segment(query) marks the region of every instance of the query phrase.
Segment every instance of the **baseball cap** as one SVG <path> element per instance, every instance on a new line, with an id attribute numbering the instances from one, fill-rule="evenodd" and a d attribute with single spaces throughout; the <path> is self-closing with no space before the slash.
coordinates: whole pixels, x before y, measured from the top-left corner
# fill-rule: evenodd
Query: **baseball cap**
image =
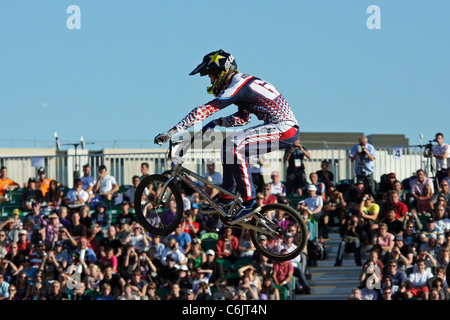
<path id="1" fill-rule="evenodd" d="M 181 265 L 179 270 L 186 271 L 188 271 L 188 267 L 185 265 Z"/>
<path id="2" fill-rule="evenodd" d="M 399 234 L 395 236 L 395 240 L 398 241 L 404 241 L 404 239 L 402 235 Z"/>
<path id="3" fill-rule="evenodd" d="M 389 177 L 392 178 L 396 178 L 396 174 L 392 172 L 392 173 L 389 174 Z"/>
<path id="4" fill-rule="evenodd" d="M 292 233 L 287 233 L 283 236 L 286 238 L 290 238 L 293 237 Z"/>
<path id="5" fill-rule="evenodd" d="M 430 216 L 427 220 L 427 223 L 430 223 L 435 222 L 435 219 L 431 217 Z"/>
<path id="6" fill-rule="evenodd" d="M 214 250 L 210 249 L 208 251 L 207 249 L 206 255 L 210 255 L 215 256 L 215 254 Z"/>
<path id="7" fill-rule="evenodd" d="M 38 170 L 38 174 L 45 173 L 45 169 L 42 167 L 41 166 Z"/>
<path id="8" fill-rule="evenodd" d="M 101 201 L 95 206 L 98 207 L 102 207 L 106 209 L 107 207 L 105 203 L 106 202 Z"/>
<path id="9" fill-rule="evenodd" d="M 12 212 L 13 215 L 17 215 L 15 214 L 20 215 L 20 210 L 17 208 L 15 208 Z"/>
<path id="10" fill-rule="evenodd" d="M 21 234 L 25 234 L 26 236 L 27 232 L 27 231 L 23 229 L 19 231 L 20 236 Z"/>
<path id="11" fill-rule="evenodd" d="M 317 191 L 317 187 L 316 189 L 315 185 L 309 185 L 308 187 L 308 191 Z"/>

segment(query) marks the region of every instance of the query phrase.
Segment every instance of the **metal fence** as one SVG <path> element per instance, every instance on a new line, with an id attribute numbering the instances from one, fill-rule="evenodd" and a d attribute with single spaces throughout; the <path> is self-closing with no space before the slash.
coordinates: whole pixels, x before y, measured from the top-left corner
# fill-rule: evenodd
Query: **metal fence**
<path id="1" fill-rule="evenodd" d="M 74 171 L 81 175 L 83 164 L 88 164 L 92 167 L 91 174 L 94 178 L 98 176 L 98 169 L 101 164 L 106 165 L 109 174 L 115 177 L 119 185 L 131 185 L 133 175 L 141 175 L 140 168 L 143 162 L 149 163 L 149 173 L 161 173 L 170 168 L 166 152 L 157 150 L 144 150 L 140 152 L 106 154 L 102 152 L 96 152 L 85 150 L 80 154 L 69 150 L 63 154 L 42 156 L 7 156 L 0 158 L 0 165 L 8 167 L 8 177 L 22 186 L 30 177 L 38 177 L 37 172 L 38 167 L 42 166 L 46 168 L 47 177 L 55 179 L 63 185 L 71 188 L 73 184 Z M 415 171 L 421 168 L 427 172 L 427 176 L 435 175 L 431 171 L 432 159 L 423 157 L 423 150 L 418 147 L 380 147 L 376 148 L 376 154 L 374 178 L 378 183 L 381 176 L 386 173 L 395 172 L 399 181 L 414 175 Z M 350 148 L 326 148 L 321 149 L 310 149 L 311 159 L 305 159 L 306 174 L 320 170 L 322 160 L 328 160 L 330 164 L 329 170 L 334 173 L 335 181 L 354 178 L 354 165 L 349 158 Z M 186 157 L 185 167 L 201 174 L 206 172 L 207 162 L 212 161 L 218 164 L 215 169 L 221 173 L 220 153 L 215 150 L 199 150 L 192 149 Z M 276 151 L 265 155 L 265 161 L 263 171 L 266 181 L 270 181 L 270 175 L 272 171 L 279 171 L 283 181 L 286 171 L 286 165 L 283 161 L 283 151 Z"/>

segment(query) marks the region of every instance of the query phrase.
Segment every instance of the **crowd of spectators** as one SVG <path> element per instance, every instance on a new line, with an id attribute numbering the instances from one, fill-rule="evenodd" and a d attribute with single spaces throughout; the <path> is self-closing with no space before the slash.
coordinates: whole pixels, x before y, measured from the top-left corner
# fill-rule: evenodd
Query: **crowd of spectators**
<path id="1" fill-rule="evenodd" d="M 134 191 L 139 183 L 148 173 L 148 164 L 142 163 L 140 176 L 133 176 L 131 188 L 122 192 L 115 178 L 108 175 L 106 166 L 101 166 L 99 178 L 92 178 L 88 164 L 83 167 L 83 177 L 75 180 L 73 188 L 65 193 L 60 190 L 60 183 L 50 178 L 46 178 L 44 168 L 39 170 L 39 179 L 30 178 L 25 185 L 22 200 L 12 215 L 0 224 L 0 299 L 11 300 L 214 300 L 226 299 L 235 300 L 293 299 L 293 294 L 309 294 L 310 290 L 305 273 L 312 260 L 308 247 L 295 261 L 275 262 L 257 252 L 248 236 L 248 230 L 228 227 L 221 222 L 217 215 L 201 214 L 205 206 L 198 194 L 183 194 L 184 214 L 182 222 L 172 234 L 165 236 L 150 235 L 136 220 L 134 214 Z M 324 160 L 319 171 L 309 173 L 307 180 L 303 162 L 304 158 L 310 158 L 309 152 L 298 141 L 294 147 L 286 151 L 284 158 L 292 168 L 288 170 L 291 178 L 286 189 L 277 171 L 272 172 L 269 184 L 259 178 L 257 200 L 261 206 L 276 202 L 283 202 L 297 209 L 307 222 L 310 243 L 319 238 L 327 238 L 329 227 L 338 227 L 342 238 L 335 266 L 339 267 L 346 252 L 353 251 L 356 265 L 361 266 L 360 286 L 353 291 L 348 299 L 449 299 L 449 291 L 445 272 L 450 256 L 449 177 L 442 176 L 438 186 L 419 169 L 413 178 L 398 182 L 394 173 L 384 175 L 379 186 L 373 188 L 371 179 L 358 179 L 355 184 L 342 185 L 335 182 L 328 161 Z M 20 185 L 7 178 L 7 168 L 1 168 L 0 201 L 7 201 L 6 193 Z M 213 164 L 209 164 L 205 177 L 220 183 L 220 173 L 216 172 Z M 260 158 L 254 160 L 252 175 L 257 176 L 264 161 Z M 111 214 L 111 205 L 120 203 L 120 212 L 116 217 Z M 363 262 L 362 248 L 370 249 L 370 258 Z M 295 226 L 286 226 L 289 230 L 288 237 L 295 238 Z M 274 215 L 273 219 L 282 224 L 283 217 Z M 218 190 L 206 189 L 212 196 Z"/>

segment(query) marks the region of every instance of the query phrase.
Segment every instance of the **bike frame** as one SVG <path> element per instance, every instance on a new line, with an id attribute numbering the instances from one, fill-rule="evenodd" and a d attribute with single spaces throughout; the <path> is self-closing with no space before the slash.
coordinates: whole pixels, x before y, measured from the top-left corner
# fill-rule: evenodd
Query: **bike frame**
<path id="1" fill-rule="evenodd" d="M 181 161 L 174 166 L 172 174 L 162 187 L 161 192 L 161 197 L 164 195 L 168 185 L 178 177 L 179 177 L 194 190 L 204 199 L 223 217 L 231 217 L 234 210 L 238 204 L 242 204 L 243 200 L 241 198 L 239 193 L 234 194 L 216 185 L 190 170 L 183 167 Z M 227 212 L 190 178 L 190 176 L 207 185 L 217 189 L 221 192 L 233 198 L 233 202 L 229 211 Z M 239 226 L 254 230 L 254 231 L 271 236 L 276 236 L 279 234 L 273 230 L 278 226 L 260 213 L 256 213 L 252 216 L 267 229 L 263 229 L 255 225 L 244 222 L 238 223 Z M 170 149 L 171 150 L 173 145 L 171 142 Z M 158 200 L 159 204 L 162 200 L 161 198 Z M 171 158 L 171 153 L 170 151 L 169 159 Z M 167 198 L 170 198 L 170 193 Z"/>

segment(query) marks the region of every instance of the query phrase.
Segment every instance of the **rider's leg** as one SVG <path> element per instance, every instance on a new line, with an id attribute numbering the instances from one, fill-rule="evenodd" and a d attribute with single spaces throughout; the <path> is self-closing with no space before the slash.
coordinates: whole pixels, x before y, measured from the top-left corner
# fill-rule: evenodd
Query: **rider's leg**
<path id="1" fill-rule="evenodd" d="M 237 189 L 241 194 L 241 196 L 244 201 L 243 207 L 236 215 L 232 223 L 237 223 L 250 216 L 260 209 L 255 200 L 256 194 L 247 160 L 250 155 L 258 155 L 290 146 L 297 140 L 298 133 L 298 129 L 285 124 L 262 124 L 262 125 L 247 129 L 235 135 L 228 137 L 225 141 L 223 149 L 223 163 L 229 164 L 231 162 L 232 173 L 237 185 Z"/>

